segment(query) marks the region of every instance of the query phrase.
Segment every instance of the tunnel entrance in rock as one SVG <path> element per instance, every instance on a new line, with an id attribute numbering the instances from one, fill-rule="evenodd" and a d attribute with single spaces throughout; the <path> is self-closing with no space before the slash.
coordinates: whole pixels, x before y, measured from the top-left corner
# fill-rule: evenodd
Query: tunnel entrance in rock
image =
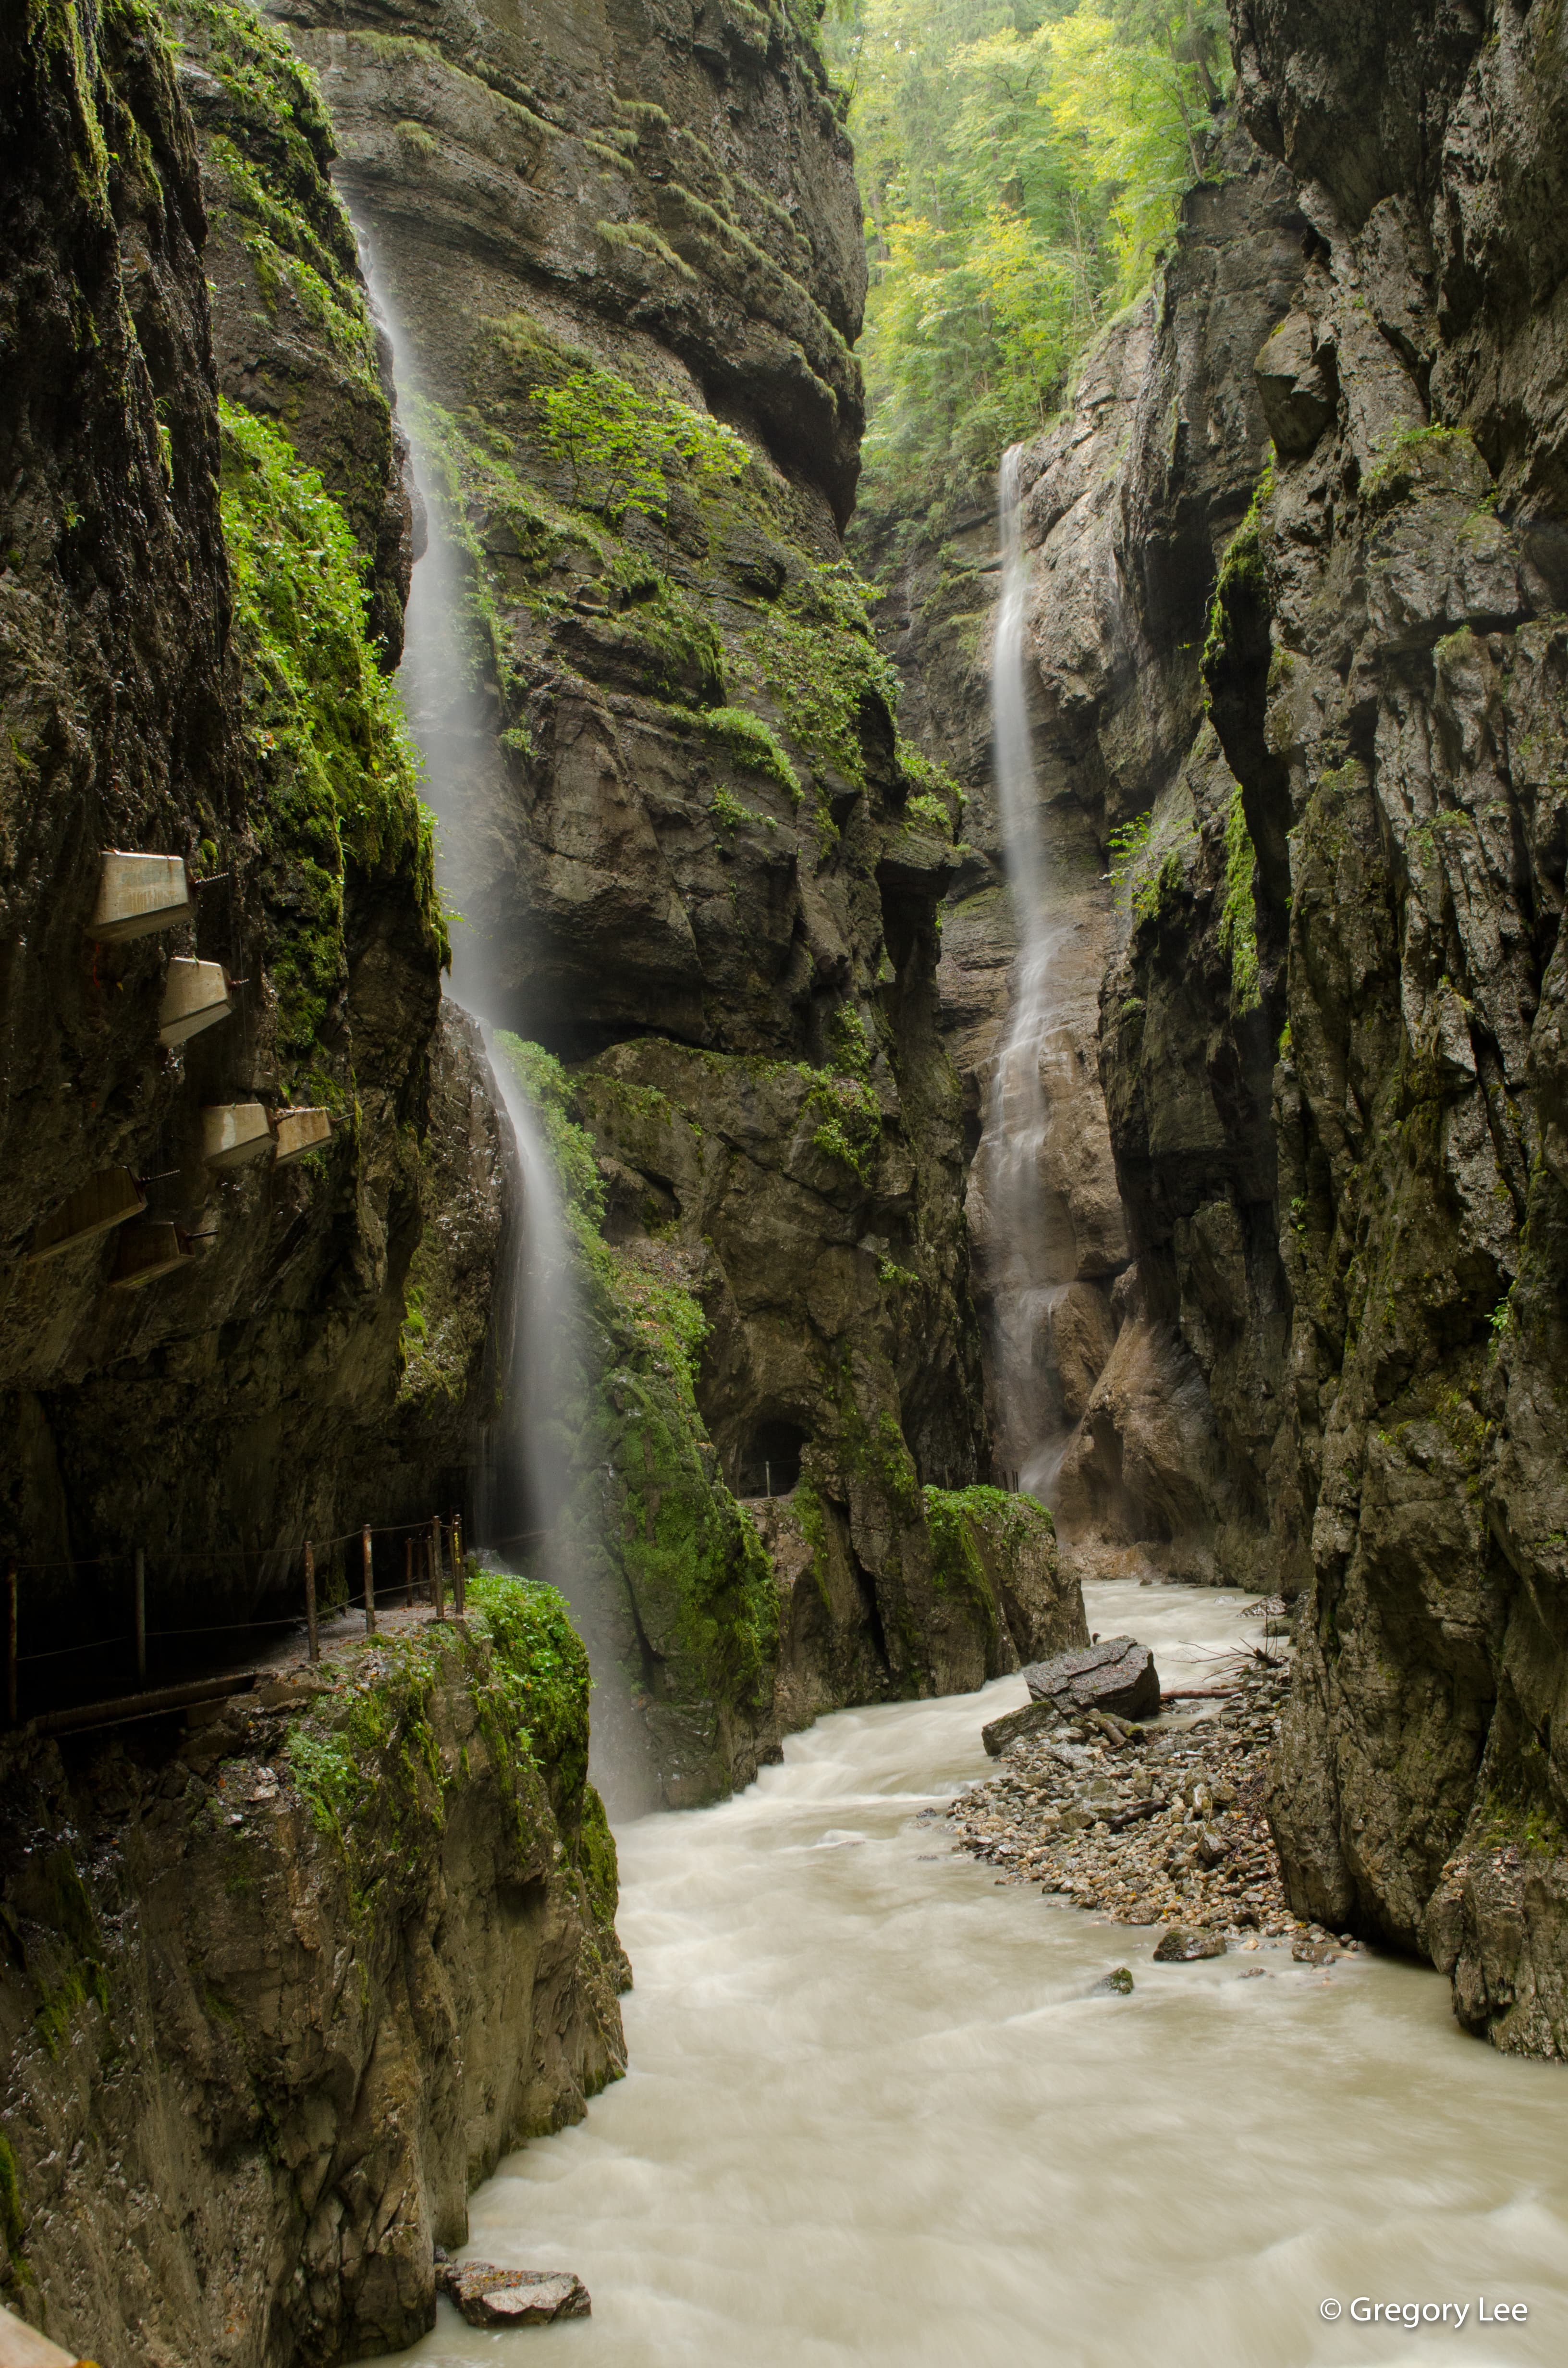
<path id="1" fill-rule="evenodd" d="M 747 1440 L 740 1459 L 736 1493 L 741 1498 L 791 1495 L 800 1479 L 802 1452 L 807 1441 L 807 1433 L 797 1424 L 780 1420 L 759 1423 Z"/>

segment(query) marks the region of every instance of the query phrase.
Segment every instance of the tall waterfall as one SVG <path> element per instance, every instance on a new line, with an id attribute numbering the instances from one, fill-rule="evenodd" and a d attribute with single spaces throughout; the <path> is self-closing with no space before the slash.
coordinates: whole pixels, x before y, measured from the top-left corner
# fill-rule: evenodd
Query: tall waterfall
<path id="1" fill-rule="evenodd" d="M 999 473 L 999 515 L 1003 574 L 992 656 L 994 763 L 1017 944 L 1009 1014 L 992 1088 L 984 1182 L 1003 1462 L 1030 1491 L 1050 1491 L 1066 1442 L 1045 1367 L 1052 1300 L 1070 1273 L 1056 1269 L 1071 1252 L 1054 1218 L 1044 1173 L 1051 1099 L 1047 1079 L 1053 1061 L 1071 1057 L 1063 1042 L 1053 1046 L 1052 958 L 1061 932 L 1046 923 L 1048 876 L 1031 743 L 1027 689 L 1028 560 L 1022 542 L 1021 446 L 1005 453 Z"/>
<path id="2" fill-rule="evenodd" d="M 637 1813 L 656 1798 L 646 1736 L 620 1673 L 616 1610 L 585 1507 L 569 1413 L 584 1388 L 584 1353 L 574 1278 L 573 1245 L 544 1127 L 493 1026 L 500 1003 L 494 951 L 481 931 L 460 921 L 453 932 L 449 994 L 483 1029 L 496 1085 L 516 1136 L 522 1181 L 522 1215 L 509 1283 L 510 1349 L 503 1417 L 490 1441 L 476 1514 L 478 1541 L 500 1562 L 560 1587 L 588 1651 L 595 1679 L 592 1773 L 612 1813 Z M 426 541 L 413 571 L 399 679 L 409 723 L 424 761 L 424 793 L 437 820 L 437 882 L 448 889 L 454 873 L 472 881 L 481 867 L 494 728 L 476 672 L 460 561 L 445 529 L 430 456 L 420 446 L 417 404 L 399 418 L 409 437 L 415 491 L 426 522 Z M 377 268 L 373 240 L 359 222 L 360 261 L 373 312 L 392 344 L 399 393 L 418 397 L 421 378 L 412 346 Z"/>

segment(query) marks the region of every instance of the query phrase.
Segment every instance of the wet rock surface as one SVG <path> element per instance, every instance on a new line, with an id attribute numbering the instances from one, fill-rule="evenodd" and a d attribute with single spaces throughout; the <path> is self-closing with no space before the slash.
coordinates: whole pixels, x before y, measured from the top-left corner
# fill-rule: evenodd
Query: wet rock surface
<path id="1" fill-rule="evenodd" d="M 1158 1715 L 1161 1697 L 1160 1681 L 1151 1651 L 1130 1636 L 1094 1641 L 1089 1646 L 1026 1667 L 1023 1675 L 1035 1702 L 1050 1702 L 1065 1712 L 1095 1709 L 1134 1721 Z"/>
<path id="2" fill-rule="evenodd" d="M 592 2315 L 589 2292 L 579 2277 L 570 2271 L 536 2271 L 503 2269 L 485 2262 L 437 2263 L 436 2273 L 437 2291 L 446 2294 L 471 2325 L 496 2328 L 551 2323 Z"/>
<path id="3" fill-rule="evenodd" d="M 506 1600 L 496 1628 L 473 1606 L 465 1626 L 389 1612 L 377 1637 L 330 1639 L 318 1668 L 278 1660 L 256 1692 L 101 1739 L 0 1739 L 0 1912 L 9 1941 L 0 1974 L 0 2088 L 9 2184 L 0 2268 L 6 2299 L 92 2357 L 159 2360 L 172 2368 L 265 2368 L 402 2349 L 434 2318 L 433 2245 L 466 2241 L 468 2192 L 511 2146 L 574 2120 L 626 2061 L 618 1996 L 631 1977 L 614 1930 L 615 1852 L 602 1808 L 586 1782 L 588 1670 L 563 1617 L 544 1634 L 554 1666 L 528 1657 L 527 1606 Z M 549 1705 L 550 1740 L 518 1746 L 515 1705 L 524 1679 Z"/>

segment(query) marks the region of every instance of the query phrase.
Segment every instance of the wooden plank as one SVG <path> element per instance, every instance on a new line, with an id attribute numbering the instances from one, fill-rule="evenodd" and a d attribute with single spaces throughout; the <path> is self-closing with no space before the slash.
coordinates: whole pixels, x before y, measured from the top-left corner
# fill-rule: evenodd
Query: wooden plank
<path id="1" fill-rule="evenodd" d="M 64 2350 L 0 2305 L 0 2368 L 94 2368 L 94 2363 L 79 2362 L 76 2353 Z"/>
<path id="2" fill-rule="evenodd" d="M 214 1701 L 250 1691 L 260 1674 L 255 1668 L 221 1678 L 202 1679 L 43 1714 L 28 1723 L 32 1731 L 40 1736 L 58 1735 L 114 1724 Z"/>

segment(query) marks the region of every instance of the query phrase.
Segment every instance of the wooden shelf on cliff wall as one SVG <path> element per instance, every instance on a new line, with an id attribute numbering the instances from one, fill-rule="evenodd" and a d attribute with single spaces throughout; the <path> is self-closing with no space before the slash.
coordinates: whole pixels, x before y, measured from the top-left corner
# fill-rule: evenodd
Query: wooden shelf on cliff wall
<path id="1" fill-rule="evenodd" d="M 170 960 L 163 1006 L 160 1011 L 160 1040 L 166 1047 L 175 1047 L 228 1017 L 232 1009 L 232 984 L 221 964 L 180 957 Z"/>
<path id="2" fill-rule="evenodd" d="M 330 1115 L 324 1109 L 301 1108 L 278 1111 L 276 1118 L 277 1164 L 282 1167 L 326 1146 L 330 1140 L 332 1129 Z"/>
<path id="3" fill-rule="evenodd" d="M 173 927 L 193 918 L 194 907 L 187 865 L 181 857 L 111 849 L 105 850 L 97 901 L 87 933 L 99 941 L 121 942 Z"/>
<path id="4" fill-rule="evenodd" d="M 205 1107 L 202 1111 L 202 1156 L 206 1166 L 225 1170 L 272 1156 L 274 1145 L 272 1121 L 267 1110 L 259 1101 Z"/>
<path id="5" fill-rule="evenodd" d="M 65 2351 L 0 2305 L 0 2368 L 96 2368 L 96 2363 L 78 2361 L 75 2352 Z"/>
<path id="6" fill-rule="evenodd" d="M 127 1168 L 117 1167 L 103 1171 L 80 1187 L 38 1228 L 28 1256 L 34 1262 L 51 1258 L 142 1213 L 147 1202 L 139 1183 Z"/>
<path id="7" fill-rule="evenodd" d="M 119 1235 L 110 1288 L 119 1291 L 137 1290 L 195 1261 L 199 1255 L 190 1239 L 176 1224 L 155 1221 L 131 1226 Z"/>

